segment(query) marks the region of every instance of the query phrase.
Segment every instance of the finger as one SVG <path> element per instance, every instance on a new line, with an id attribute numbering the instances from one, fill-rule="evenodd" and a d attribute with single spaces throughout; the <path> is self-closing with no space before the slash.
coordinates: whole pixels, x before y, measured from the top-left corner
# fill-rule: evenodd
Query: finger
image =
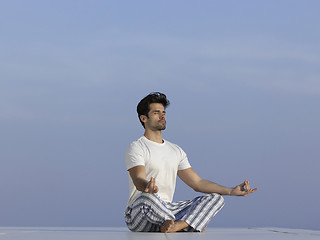
<path id="1" fill-rule="evenodd" d="M 250 187 L 249 181 L 247 180 L 245 180 L 245 185 L 246 191 L 250 191 L 251 188 Z"/>
<path id="2" fill-rule="evenodd" d="M 153 188 L 152 183 L 152 176 L 149 182 L 148 181 L 146 188 L 145 187 L 145 192 L 150 193 Z"/>
<path id="3" fill-rule="evenodd" d="M 150 189 L 150 182 L 148 182 L 146 188 L 145 187 L 145 192 L 149 193 Z"/>
<path id="4" fill-rule="evenodd" d="M 151 179 L 154 185 L 155 185 L 155 178 L 153 176 Z"/>
<path id="5" fill-rule="evenodd" d="M 157 190 L 158 188 L 155 183 L 155 178 L 152 179 L 153 185 L 153 190 L 152 188 L 153 192 L 154 193 L 155 193 L 159 190 Z"/>
<path id="6" fill-rule="evenodd" d="M 150 184 L 149 188 L 153 191 L 155 184 L 155 180 L 152 176 L 150 180 Z"/>
<path id="7" fill-rule="evenodd" d="M 257 188 L 253 189 L 252 188 L 249 192 L 249 193 L 253 193 L 259 189 Z"/>
<path id="8" fill-rule="evenodd" d="M 148 184 L 149 189 L 152 189 L 153 187 L 152 180 L 152 176 Z"/>
<path id="9" fill-rule="evenodd" d="M 245 190 L 244 185 L 245 187 L 245 181 L 239 185 L 241 191 Z"/>

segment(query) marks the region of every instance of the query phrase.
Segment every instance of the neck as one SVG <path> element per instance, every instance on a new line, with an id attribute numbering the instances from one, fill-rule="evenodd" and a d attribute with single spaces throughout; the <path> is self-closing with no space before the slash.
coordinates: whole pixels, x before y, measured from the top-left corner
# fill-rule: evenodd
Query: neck
<path id="1" fill-rule="evenodd" d="M 145 137 L 151 141 L 153 141 L 159 143 L 163 143 L 162 134 L 162 132 L 160 131 L 150 131 L 146 130 L 144 134 Z"/>

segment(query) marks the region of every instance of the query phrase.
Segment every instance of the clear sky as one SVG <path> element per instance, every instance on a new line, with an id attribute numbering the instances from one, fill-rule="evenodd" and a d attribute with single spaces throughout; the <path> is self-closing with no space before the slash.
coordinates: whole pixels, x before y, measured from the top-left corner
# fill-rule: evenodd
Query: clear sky
<path id="1" fill-rule="evenodd" d="M 209 227 L 280 227 L 320 229 L 319 187 L 320 85 L 320 2 L 315 0 L 300 1 L 292 0 L 274 1 L 192 1 L 188 0 L 166 1 L 89 1 L 35 0 L 26 1 L 1 1 L 0 14 L 0 211 L 0 226 L 124 226 L 123 213 L 128 197 L 128 178 L 124 161 L 125 148 L 144 133 L 135 110 L 139 100 L 152 91 L 163 91 L 172 102 L 167 111 L 167 128 L 164 133 L 164 138 L 181 146 L 188 155 L 190 163 L 200 176 L 230 187 L 248 179 L 261 190 L 245 198 L 227 196 L 225 208 L 211 221 Z M 184 200 L 198 195 L 194 192 L 178 180 L 175 200 Z"/>

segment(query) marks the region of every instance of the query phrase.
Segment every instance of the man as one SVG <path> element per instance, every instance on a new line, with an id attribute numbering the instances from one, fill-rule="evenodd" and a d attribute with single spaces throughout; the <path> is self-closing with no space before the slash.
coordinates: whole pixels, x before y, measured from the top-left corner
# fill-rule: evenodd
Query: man
<path id="1" fill-rule="evenodd" d="M 256 191 L 257 189 L 251 189 L 247 180 L 241 184 L 233 188 L 225 187 L 201 178 L 191 167 L 184 151 L 178 146 L 167 141 L 162 138 L 162 132 L 166 127 L 166 114 L 165 110 L 170 103 L 164 94 L 156 92 L 148 95 L 139 102 L 137 109 L 139 119 L 145 130 L 144 135 L 130 145 L 126 153 L 126 164 L 129 175 L 129 181 L 130 195 L 125 215 L 125 220 L 128 227 L 131 231 L 144 232 L 158 232 L 160 231 L 164 233 L 182 231 L 201 232 L 205 230 L 210 219 L 222 209 L 224 202 L 222 195 L 245 196 Z M 172 202 L 174 192 L 176 183 L 176 176 L 193 189 L 198 192 L 206 194 L 189 201 Z"/>

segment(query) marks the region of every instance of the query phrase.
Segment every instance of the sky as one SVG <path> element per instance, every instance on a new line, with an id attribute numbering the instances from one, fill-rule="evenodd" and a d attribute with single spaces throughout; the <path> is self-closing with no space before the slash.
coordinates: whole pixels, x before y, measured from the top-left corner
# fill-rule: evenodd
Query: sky
<path id="1" fill-rule="evenodd" d="M 225 196 L 225 208 L 210 222 L 209 227 L 270 227 L 320 229 L 319 182 L 320 62 L 320 2 L 315 0 L 251 1 L 180 0 L 174 1 L 94 1 L 57 0 L 31 1 L 3 0 L 0 9 L 0 204 L 0 226 L 125 227 L 123 214 L 128 198 L 128 176 L 124 161 L 125 150 L 131 142 L 143 135 L 143 129 L 138 120 L 136 110 L 137 103 L 150 92 L 159 91 L 166 94 L 171 103 L 167 111 L 167 128 L 163 134 L 165 139 L 178 145 L 184 149 L 194 170 L 202 177 L 231 188 L 248 179 L 253 187 L 260 187 L 257 192 L 247 197 Z M 200 195 L 178 180 L 174 200 L 185 200 Z"/>

